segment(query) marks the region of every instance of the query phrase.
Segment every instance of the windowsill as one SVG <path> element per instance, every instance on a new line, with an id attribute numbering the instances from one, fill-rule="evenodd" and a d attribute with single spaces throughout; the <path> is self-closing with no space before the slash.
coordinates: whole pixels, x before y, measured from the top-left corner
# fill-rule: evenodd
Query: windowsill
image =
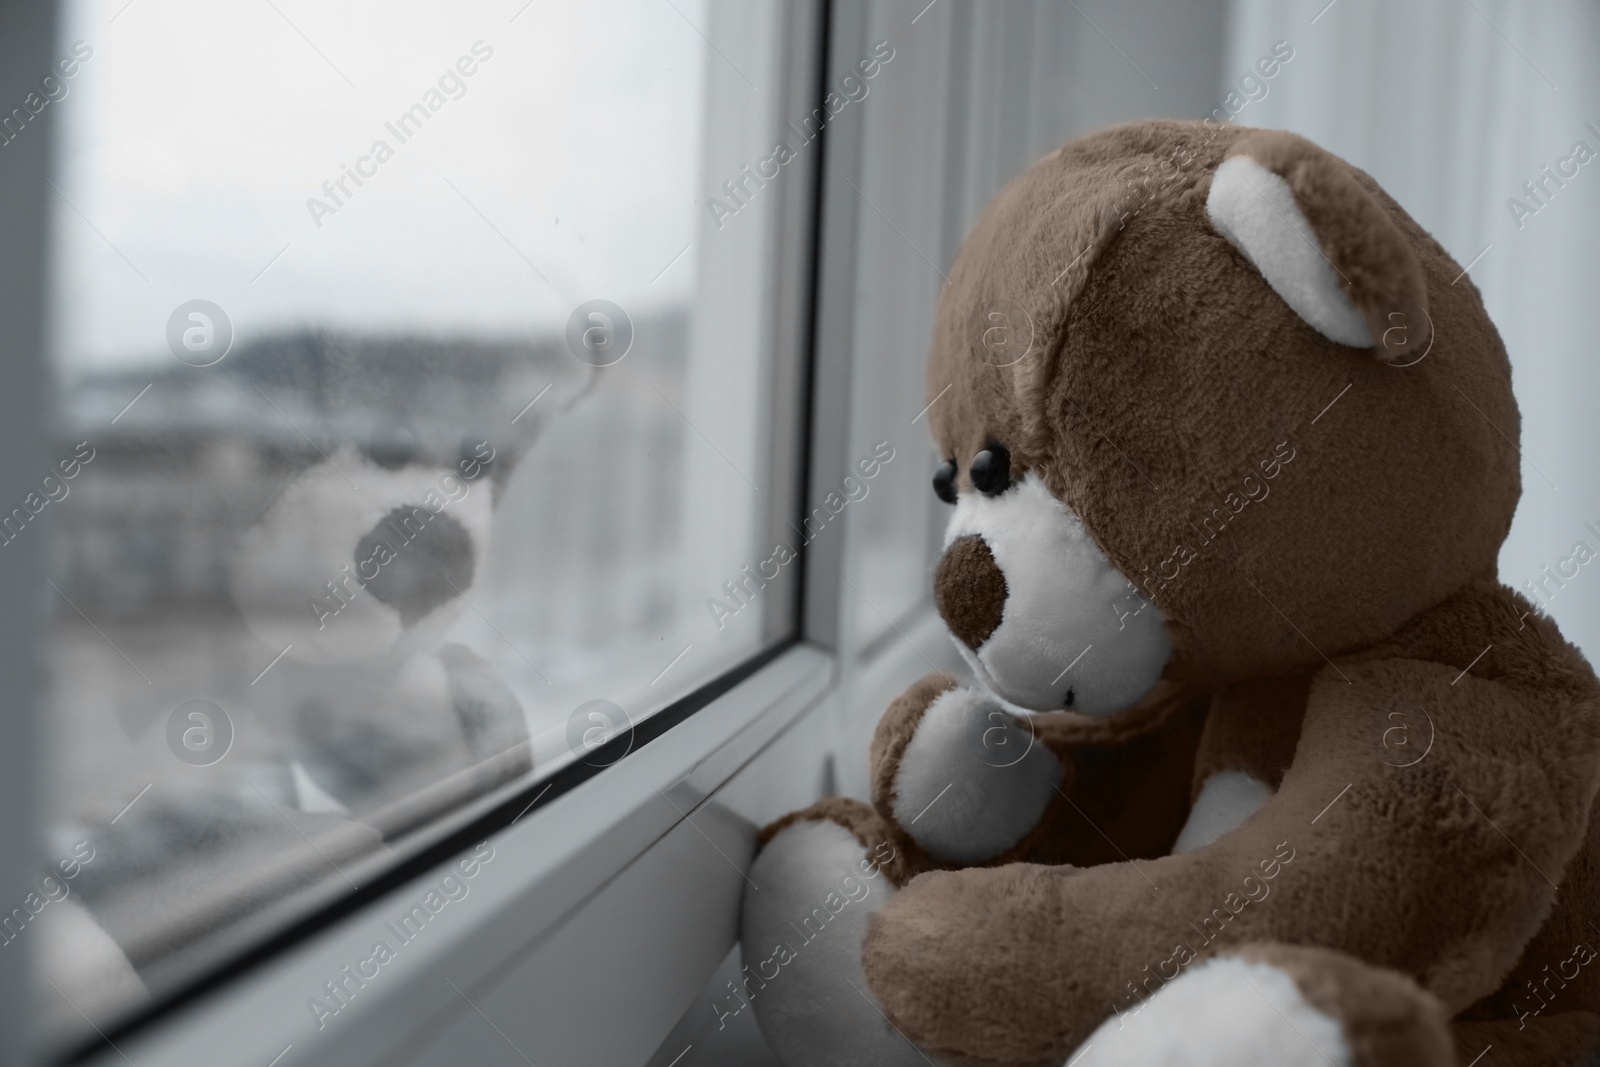
<path id="1" fill-rule="evenodd" d="M 445 896 L 434 896 L 427 924 L 402 941 L 393 923 L 423 901 L 450 869 L 444 866 L 397 889 L 335 926 L 118 1046 L 136 1063 L 196 1063 L 261 1067 L 293 1048 L 287 1064 L 393 1062 L 393 1050 L 405 1049 L 480 998 L 474 989 L 491 985 L 604 892 L 618 874 L 675 830 L 704 838 L 697 824 L 677 826 L 830 688 L 834 670 L 832 658 L 812 646 L 797 645 L 671 730 L 597 776 L 491 837 L 492 855 Z M 122 1054 L 109 1048 L 89 1063 L 125 1063 Z M 345 1002 L 332 996 L 324 983 L 343 981 Z M 377 941 L 391 946 L 390 959 L 374 962 Z M 611 998 L 597 996 L 597 1008 L 615 1011 Z"/>

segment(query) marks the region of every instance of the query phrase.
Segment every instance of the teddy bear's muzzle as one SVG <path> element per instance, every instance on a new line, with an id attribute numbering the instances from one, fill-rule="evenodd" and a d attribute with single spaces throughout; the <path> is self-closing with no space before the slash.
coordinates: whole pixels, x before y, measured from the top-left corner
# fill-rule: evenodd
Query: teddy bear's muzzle
<path id="1" fill-rule="evenodd" d="M 353 664 L 432 647 L 466 607 L 488 539 L 492 508 L 489 487 L 476 488 L 450 468 L 424 464 L 386 466 L 348 448 L 304 470 L 288 483 L 268 511 L 238 541 L 229 568 L 230 590 L 246 623 L 258 637 L 293 660 Z"/>
<path id="2" fill-rule="evenodd" d="M 1165 621 L 1103 554 L 1078 517 L 1051 493 L 1035 472 L 998 494 L 962 493 L 946 533 L 946 549 L 935 571 L 934 592 L 939 611 L 979 681 L 1004 701 L 1026 711 L 1070 711 L 1093 716 L 1108 716 L 1131 707 L 1156 684 L 1171 652 Z"/>

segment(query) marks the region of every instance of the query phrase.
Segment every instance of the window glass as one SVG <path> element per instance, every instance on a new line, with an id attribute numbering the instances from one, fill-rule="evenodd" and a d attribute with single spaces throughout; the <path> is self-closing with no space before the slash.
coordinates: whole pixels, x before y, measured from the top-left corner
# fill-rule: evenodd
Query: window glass
<path id="1" fill-rule="evenodd" d="M 68 891 L 38 915 L 51 1018 L 81 1028 L 173 987 L 324 900 L 352 890 L 483 798 L 526 788 L 749 656 L 772 637 L 764 565 L 778 443 L 768 439 L 777 193 L 743 177 L 739 164 L 772 156 L 782 80 L 775 6 L 708 2 L 454 5 L 376 3 L 84 3 L 65 6 L 59 59 L 44 89 L 57 152 L 52 175 L 51 354 L 55 391 L 52 466 L 0 536 L 48 539 L 47 876 Z M 742 192 L 729 215 L 706 201 L 727 180 Z"/>

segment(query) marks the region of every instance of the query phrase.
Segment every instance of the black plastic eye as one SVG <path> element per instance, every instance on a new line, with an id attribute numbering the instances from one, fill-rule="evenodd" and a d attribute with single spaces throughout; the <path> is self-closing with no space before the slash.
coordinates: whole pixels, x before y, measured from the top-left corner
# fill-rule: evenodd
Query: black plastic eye
<path id="1" fill-rule="evenodd" d="M 957 496 L 955 484 L 957 469 L 954 459 L 948 460 L 937 468 L 932 479 L 933 488 L 939 499 L 948 504 L 954 505 L 957 501 Z"/>
<path id="2" fill-rule="evenodd" d="M 393 427 L 376 435 L 362 446 L 361 451 L 373 462 L 385 470 L 397 470 L 417 460 L 420 450 L 416 435 L 405 427 Z"/>
<path id="3" fill-rule="evenodd" d="M 1003 492 L 1011 483 L 1009 451 L 1002 446 L 991 442 L 974 458 L 970 470 L 971 479 L 975 487 L 982 493 L 992 496 Z"/>

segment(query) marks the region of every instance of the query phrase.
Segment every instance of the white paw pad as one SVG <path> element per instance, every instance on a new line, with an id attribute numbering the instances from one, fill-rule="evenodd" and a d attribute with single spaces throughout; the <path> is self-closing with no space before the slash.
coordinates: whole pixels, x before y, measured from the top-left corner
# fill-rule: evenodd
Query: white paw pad
<path id="1" fill-rule="evenodd" d="M 943 693 L 929 705 L 896 770 L 894 816 L 928 854 L 944 861 L 975 863 L 990 859 L 1017 844 L 1042 818 L 1062 777 L 1061 763 L 1029 730 L 1026 722 L 1004 711 L 991 696 L 960 687 Z"/>
<path id="2" fill-rule="evenodd" d="M 845 1064 L 879 1067 L 926 1067 L 928 1060 L 888 1022 L 868 990 L 860 958 L 869 916 L 887 903 L 895 891 L 880 866 L 893 857 L 892 845 L 882 844 L 870 854 L 849 830 L 831 821 L 804 821 L 786 828 L 769 842 L 752 865 L 749 878 L 760 889 L 747 889 L 743 902 L 741 931 L 742 987 L 768 1044 L 786 1067 L 828 1067 Z"/>
<path id="3" fill-rule="evenodd" d="M 1340 1023 L 1309 1004 L 1288 975 L 1266 964 L 1228 957 L 1194 966 L 1138 1002 L 1125 1005 L 1065 1061 L 1073 1067 L 1315 1067 L 1352 1067 L 1353 1055 Z"/>

